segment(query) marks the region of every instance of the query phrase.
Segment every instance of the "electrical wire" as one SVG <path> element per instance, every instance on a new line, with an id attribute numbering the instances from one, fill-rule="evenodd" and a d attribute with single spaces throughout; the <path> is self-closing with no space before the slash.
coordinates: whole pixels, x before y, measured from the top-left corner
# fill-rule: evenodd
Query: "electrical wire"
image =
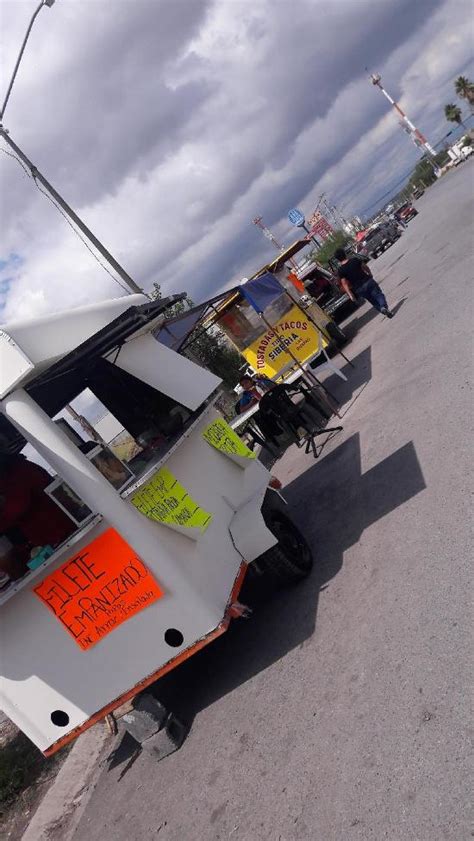
<path id="1" fill-rule="evenodd" d="M 84 237 L 77 229 L 62 209 L 48 193 L 47 191 L 43 189 L 37 181 L 34 175 L 32 175 L 33 180 L 37 188 L 53 205 L 60 213 L 76 235 L 82 242 L 97 262 L 108 275 L 128 294 L 130 294 L 130 290 L 119 281 L 116 277 L 100 259 Z"/>
<path id="2" fill-rule="evenodd" d="M 29 178 L 33 178 L 30 172 L 24 163 L 15 155 L 11 152 L 6 149 L 2 146 L 0 146 L 1 151 L 6 155 L 14 159 L 22 168 L 26 174 Z"/>
<path id="3" fill-rule="evenodd" d="M 117 278 L 109 269 L 106 264 L 102 262 L 85 238 L 77 229 L 63 210 L 49 194 L 46 190 L 44 190 L 38 182 L 33 172 L 31 172 L 19 158 L 1 145 L 0 150 L 13 159 L 20 165 L 28 177 L 32 179 L 39 192 L 43 194 L 53 205 L 63 217 L 73 231 L 101 267 L 112 279 L 116 283 L 128 294 L 130 294 L 130 290 L 120 282 Z"/>

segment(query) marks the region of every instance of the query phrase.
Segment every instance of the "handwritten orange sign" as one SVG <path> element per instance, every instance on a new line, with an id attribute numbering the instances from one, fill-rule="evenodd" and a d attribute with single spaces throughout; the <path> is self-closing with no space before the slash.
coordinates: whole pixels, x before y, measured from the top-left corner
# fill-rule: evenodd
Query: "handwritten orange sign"
<path id="1" fill-rule="evenodd" d="M 34 588 L 34 592 L 59 620 L 83 650 L 87 650 L 132 616 L 163 596 L 163 591 L 133 549 L 114 529 L 110 528 L 72 557 Z"/>

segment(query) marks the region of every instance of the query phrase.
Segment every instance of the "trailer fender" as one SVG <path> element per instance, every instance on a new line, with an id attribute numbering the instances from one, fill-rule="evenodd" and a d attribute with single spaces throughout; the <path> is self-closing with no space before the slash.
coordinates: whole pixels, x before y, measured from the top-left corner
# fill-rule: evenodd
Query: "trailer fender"
<path id="1" fill-rule="evenodd" d="M 277 539 L 268 528 L 265 522 L 262 508 L 269 493 L 273 497 L 277 496 L 276 492 L 269 490 L 266 482 L 251 498 L 246 500 L 234 514 L 229 526 L 229 530 L 234 546 L 244 560 L 249 564 L 277 543 Z"/>

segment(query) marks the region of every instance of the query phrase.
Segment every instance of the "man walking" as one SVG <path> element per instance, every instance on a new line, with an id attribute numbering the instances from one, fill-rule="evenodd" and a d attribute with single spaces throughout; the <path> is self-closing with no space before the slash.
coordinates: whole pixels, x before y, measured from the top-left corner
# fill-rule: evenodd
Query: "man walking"
<path id="1" fill-rule="evenodd" d="M 348 257 L 344 249 L 336 249 L 335 256 L 339 263 L 338 273 L 341 280 L 341 284 L 344 290 L 354 302 L 360 297 L 364 298 L 376 309 L 383 315 L 388 318 L 392 318 L 393 314 L 388 308 L 387 302 L 384 294 L 380 287 L 373 277 L 371 272 L 366 263 L 358 256 L 352 256 Z"/>

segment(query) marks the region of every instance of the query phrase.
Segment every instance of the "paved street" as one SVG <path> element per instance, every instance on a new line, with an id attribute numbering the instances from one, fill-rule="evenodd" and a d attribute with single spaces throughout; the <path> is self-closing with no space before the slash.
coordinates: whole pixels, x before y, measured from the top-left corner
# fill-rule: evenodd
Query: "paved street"
<path id="1" fill-rule="evenodd" d="M 235 622 L 230 632 L 171 676 L 159 691 L 178 713 L 194 722 L 182 750 L 157 765 L 147 755 L 106 766 L 74 836 L 74 841 L 125 841 L 158 837 L 160 841 L 383 841 L 465 841 L 470 835 L 467 812 L 470 769 L 466 733 L 469 716 L 469 566 L 468 529 L 471 506 L 469 419 L 471 406 L 472 246 L 473 162 L 467 162 L 438 183 L 418 201 L 419 214 L 399 241 L 371 266 L 397 316 L 390 322 L 365 306 L 346 325 L 353 337 L 345 352 L 357 363 L 354 371 L 346 367 L 349 383 L 330 382 L 344 404 L 344 431 L 332 441 L 319 462 L 292 448 L 276 467 L 295 515 L 312 542 L 317 561 L 311 579 L 259 606 L 252 620 Z"/>

